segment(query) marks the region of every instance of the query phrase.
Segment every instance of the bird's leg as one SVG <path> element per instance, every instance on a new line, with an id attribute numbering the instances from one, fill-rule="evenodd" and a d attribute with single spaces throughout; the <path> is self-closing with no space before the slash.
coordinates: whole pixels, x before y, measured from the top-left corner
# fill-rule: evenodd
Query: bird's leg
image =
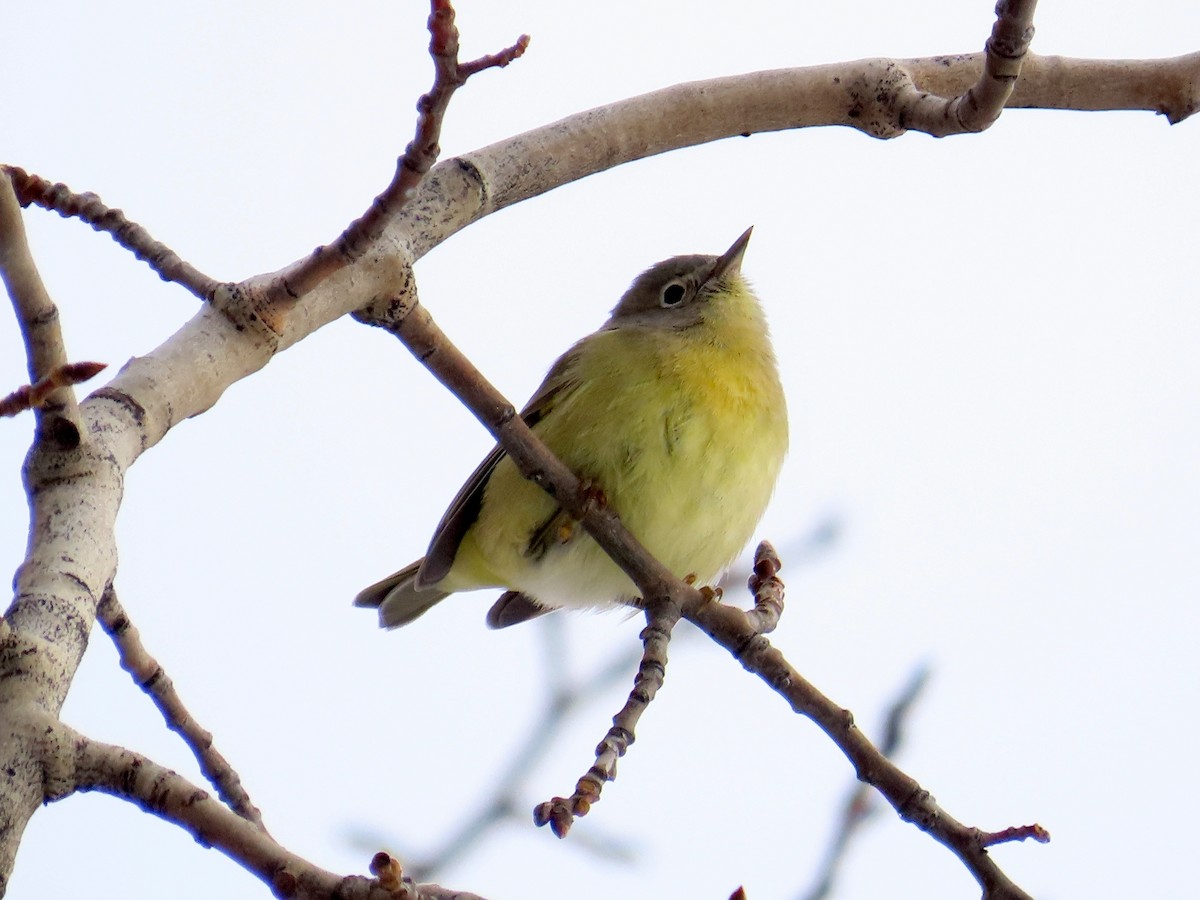
<path id="1" fill-rule="evenodd" d="M 580 523 L 571 517 L 559 506 L 551 515 L 534 529 L 526 546 L 525 556 L 535 559 L 542 559 L 553 545 L 568 545 L 580 532 Z M 608 501 L 602 488 L 593 479 L 581 477 L 585 511 L 607 509 Z"/>
<path id="2" fill-rule="evenodd" d="M 697 588 L 703 599 L 703 605 L 713 601 L 720 601 L 723 596 L 723 589 L 718 586 L 713 587 L 704 585 Z M 698 576 L 694 573 L 690 573 L 682 579 L 687 585 L 695 586 L 698 580 Z"/>

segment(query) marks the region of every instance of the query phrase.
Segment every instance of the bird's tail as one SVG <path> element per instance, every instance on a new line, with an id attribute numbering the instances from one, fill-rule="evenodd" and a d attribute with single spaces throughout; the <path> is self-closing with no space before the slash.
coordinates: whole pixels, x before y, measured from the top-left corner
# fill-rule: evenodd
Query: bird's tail
<path id="1" fill-rule="evenodd" d="M 423 560 L 418 560 L 403 569 L 362 590 L 355 598 L 354 606 L 378 608 L 380 626 L 390 629 L 407 625 L 450 594 L 434 589 L 418 590 L 416 584 L 417 574 Z"/>

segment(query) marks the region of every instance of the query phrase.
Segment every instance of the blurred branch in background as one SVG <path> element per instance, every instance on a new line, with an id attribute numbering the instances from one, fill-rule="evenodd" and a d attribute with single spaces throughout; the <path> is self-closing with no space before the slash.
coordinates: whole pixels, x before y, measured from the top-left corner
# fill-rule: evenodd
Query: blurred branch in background
<path id="1" fill-rule="evenodd" d="M 851 840 L 860 833 L 867 820 L 881 808 L 878 793 L 866 784 L 855 781 L 843 805 L 838 825 L 812 888 L 799 896 L 804 900 L 824 900 L 832 895 L 837 875 L 846 856 Z M 884 732 L 880 740 L 879 749 L 888 759 L 893 759 L 902 742 L 907 719 L 929 677 L 929 669 L 924 663 L 915 669 L 906 685 L 890 706 L 885 721 Z"/>
<path id="2" fill-rule="evenodd" d="M 511 823 L 527 826 L 531 802 L 521 794 L 527 777 L 550 750 L 572 714 L 627 679 L 641 658 L 641 647 L 621 645 L 612 656 L 583 678 L 573 677 L 567 664 L 572 655 L 562 614 L 550 614 L 529 625 L 538 629 L 541 646 L 543 675 L 538 679 L 548 691 L 523 744 L 514 752 L 508 764 L 491 780 L 495 790 L 473 811 L 468 811 L 459 825 L 446 835 L 433 850 L 419 853 L 407 847 L 405 839 L 384 836 L 382 829 L 355 826 L 347 830 L 347 841 L 354 849 L 370 852 L 385 846 L 405 863 L 405 869 L 417 882 L 443 879 L 448 868 L 470 853 L 499 826 Z M 785 554 L 800 565 L 814 562 L 833 548 L 842 531 L 842 522 L 832 513 L 813 524 L 803 536 L 785 545 Z M 573 840 L 598 857 L 619 863 L 632 863 L 636 858 L 633 843 L 615 835 L 600 835 L 595 828 L 572 833 Z M 749 566 L 742 564 L 730 569 L 719 583 L 726 593 L 736 596 L 752 572 Z M 702 635 L 696 628 L 680 628 L 674 641 L 693 641 Z"/>

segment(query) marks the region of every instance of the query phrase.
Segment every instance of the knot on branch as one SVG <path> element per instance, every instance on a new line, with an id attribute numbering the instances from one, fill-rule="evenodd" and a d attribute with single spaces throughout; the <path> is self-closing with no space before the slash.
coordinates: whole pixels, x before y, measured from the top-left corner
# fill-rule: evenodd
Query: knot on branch
<path id="1" fill-rule="evenodd" d="M 269 290 L 249 282 L 236 283 L 225 283 L 216 288 L 212 296 L 212 306 L 226 318 L 238 332 L 248 332 L 267 343 L 273 352 L 277 349 L 287 321 L 287 314 L 292 304 L 288 302 L 280 302 Z"/>
<path id="2" fill-rule="evenodd" d="M 909 73 L 892 59 L 865 60 L 858 76 L 847 81 L 844 88 L 847 96 L 846 123 L 873 137 L 884 139 L 896 138 L 908 130 L 903 113 L 905 102 L 918 92 Z"/>

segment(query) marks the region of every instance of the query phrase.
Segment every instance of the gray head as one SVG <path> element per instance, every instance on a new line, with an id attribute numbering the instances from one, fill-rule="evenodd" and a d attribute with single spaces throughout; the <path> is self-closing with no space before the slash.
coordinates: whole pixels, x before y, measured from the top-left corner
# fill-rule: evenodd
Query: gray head
<path id="1" fill-rule="evenodd" d="M 739 274 L 742 260 L 752 232 L 752 227 L 744 232 L 725 253 L 719 256 L 705 255 L 687 255 L 674 257 L 654 265 L 638 276 L 611 313 L 608 327 L 637 326 L 680 329 L 695 325 L 701 320 L 706 303 L 726 285 L 728 277 Z"/>

